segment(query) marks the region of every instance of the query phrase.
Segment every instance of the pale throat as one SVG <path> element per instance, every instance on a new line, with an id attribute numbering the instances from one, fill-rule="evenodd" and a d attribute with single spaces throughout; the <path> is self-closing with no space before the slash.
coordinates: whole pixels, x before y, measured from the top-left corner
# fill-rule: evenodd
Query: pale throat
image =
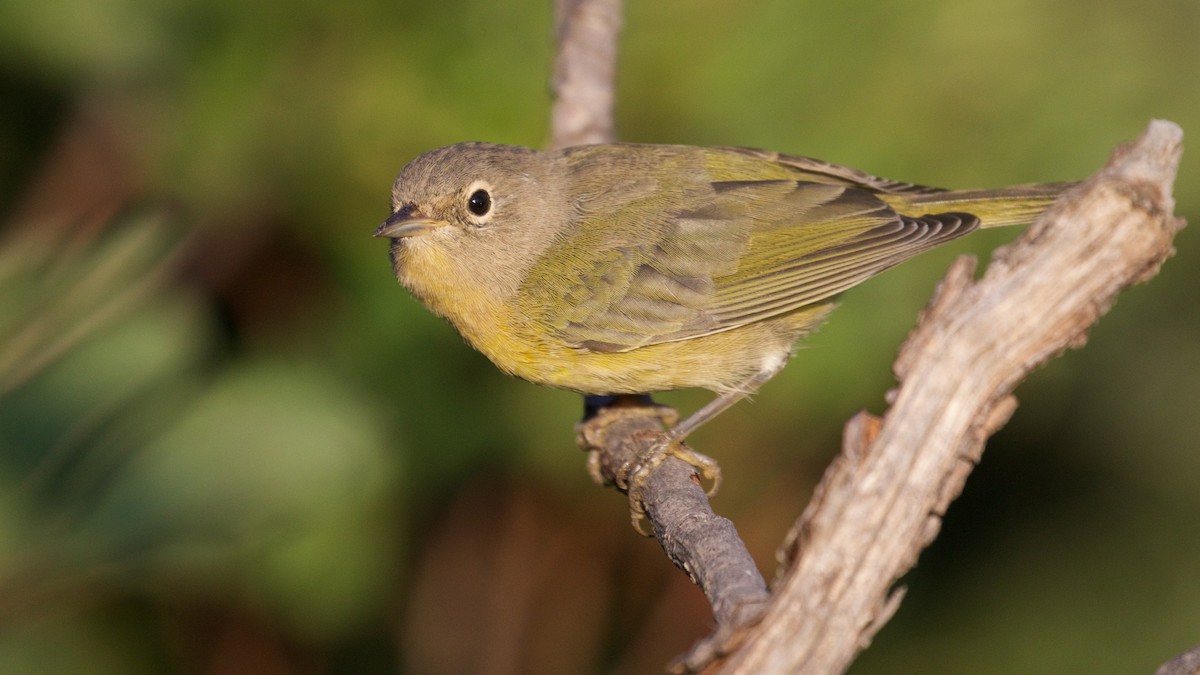
<path id="1" fill-rule="evenodd" d="M 506 309 L 507 301 L 515 292 L 517 284 L 494 266 L 482 265 L 466 265 L 434 242 L 415 240 L 404 242 L 405 249 L 397 252 L 395 271 L 402 284 L 433 312 L 449 321 L 473 344 L 477 346 L 486 341 L 489 334 L 503 329 L 509 323 Z"/>

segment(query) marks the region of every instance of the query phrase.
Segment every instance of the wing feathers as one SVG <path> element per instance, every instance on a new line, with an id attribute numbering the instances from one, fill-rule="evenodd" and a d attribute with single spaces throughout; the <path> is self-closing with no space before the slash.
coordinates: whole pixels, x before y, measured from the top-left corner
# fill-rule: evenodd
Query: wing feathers
<path id="1" fill-rule="evenodd" d="M 577 278 L 577 283 L 556 285 L 558 298 L 542 297 L 533 289 L 527 291 L 533 310 L 558 331 L 561 341 L 589 351 L 624 351 L 650 344 L 694 338 L 764 320 L 827 300 L 874 275 L 917 254 L 978 228 L 979 219 L 967 213 L 941 213 L 912 217 L 900 214 L 877 194 L 930 194 L 936 189 L 878 179 L 856 171 L 805 159 L 734 149 L 744 163 L 748 154 L 784 165 L 806 180 L 725 180 L 664 187 L 651 196 L 640 194 L 620 208 L 580 210 L 578 236 L 568 237 L 545 256 L 535 275 Z"/>
<path id="2" fill-rule="evenodd" d="M 852 241 L 798 258 L 790 265 L 729 286 L 722 286 L 708 310 L 721 325 L 734 326 L 762 319 L 827 299 L 921 252 L 976 229 L 979 221 L 968 214 L 947 213 L 913 218 L 902 217 L 863 233 Z"/>

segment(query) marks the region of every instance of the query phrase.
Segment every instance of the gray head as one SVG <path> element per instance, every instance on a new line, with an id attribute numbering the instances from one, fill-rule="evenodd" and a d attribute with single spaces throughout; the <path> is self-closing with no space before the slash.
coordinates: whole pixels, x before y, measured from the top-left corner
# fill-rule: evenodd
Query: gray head
<path id="1" fill-rule="evenodd" d="M 438 275 L 456 275 L 465 282 L 484 284 L 502 296 L 515 291 L 526 271 L 564 225 L 564 202 L 553 169 L 557 164 L 553 156 L 522 147 L 471 142 L 439 148 L 419 156 L 402 169 L 392 188 L 392 215 L 376 230 L 375 235 L 392 239 L 391 254 L 397 277 L 426 301 L 434 283 L 444 283 L 427 278 L 435 268 Z M 436 266 L 422 264 L 436 259 Z"/>

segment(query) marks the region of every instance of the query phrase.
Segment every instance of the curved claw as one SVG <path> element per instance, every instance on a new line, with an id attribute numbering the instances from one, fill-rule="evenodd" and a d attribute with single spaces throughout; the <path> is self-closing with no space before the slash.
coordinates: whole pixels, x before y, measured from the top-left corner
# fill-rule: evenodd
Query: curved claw
<path id="1" fill-rule="evenodd" d="M 645 527 L 647 518 L 642 495 L 646 482 L 657 467 L 670 457 L 678 459 L 693 467 L 702 481 L 710 481 L 711 485 L 705 494 L 710 497 L 716 494 L 721 484 L 721 473 L 718 463 L 710 457 L 695 451 L 678 440 L 670 440 L 652 445 L 629 471 L 625 488 L 629 499 L 632 525 L 636 531 L 644 536 L 650 536 L 654 533 Z"/>

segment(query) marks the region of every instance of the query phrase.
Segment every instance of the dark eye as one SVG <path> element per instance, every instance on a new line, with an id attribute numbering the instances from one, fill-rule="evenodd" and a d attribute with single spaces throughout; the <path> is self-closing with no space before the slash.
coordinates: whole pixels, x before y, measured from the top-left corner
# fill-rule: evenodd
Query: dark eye
<path id="1" fill-rule="evenodd" d="M 470 212 L 475 215 L 481 217 L 488 214 L 492 205 L 492 200 L 488 191 L 483 189 L 478 189 L 469 196 L 467 204 Z"/>

